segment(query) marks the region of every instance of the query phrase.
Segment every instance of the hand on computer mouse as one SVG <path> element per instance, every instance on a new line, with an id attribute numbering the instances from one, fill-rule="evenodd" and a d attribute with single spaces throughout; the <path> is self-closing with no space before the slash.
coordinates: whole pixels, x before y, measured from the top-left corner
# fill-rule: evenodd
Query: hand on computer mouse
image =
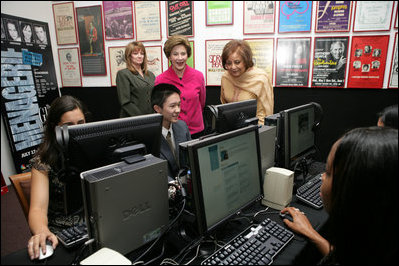
<path id="1" fill-rule="evenodd" d="M 40 252 L 44 253 L 43 250 L 46 246 L 46 240 L 52 241 L 52 245 L 50 242 L 50 244 L 54 250 L 57 245 L 58 245 L 58 240 L 56 236 L 51 232 L 48 230 L 46 230 L 42 232 L 34 235 L 29 239 L 27 249 L 28 249 L 28 253 L 31 260 L 39 258 Z"/>
<path id="2" fill-rule="evenodd" d="M 54 251 L 52 244 L 52 242 L 48 240 L 46 241 L 46 245 L 45 247 L 46 249 L 44 254 L 41 248 L 39 251 L 39 258 L 37 259 L 42 260 L 49 257 L 53 255 Z"/>
<path id="3" fill-rule="evenodd" d="M 283 219 L 283 221 L 290 229 L 296 233 L 297 233 L 310 237 L 315 231 L 312 226 L 310 222 L 304 213 L 298 209 L 294 207 L 287 207 L 280 211 L 281 215 L 286 213 L 292 217 L 292 221 L 289 220 L 289 218 Z"/>

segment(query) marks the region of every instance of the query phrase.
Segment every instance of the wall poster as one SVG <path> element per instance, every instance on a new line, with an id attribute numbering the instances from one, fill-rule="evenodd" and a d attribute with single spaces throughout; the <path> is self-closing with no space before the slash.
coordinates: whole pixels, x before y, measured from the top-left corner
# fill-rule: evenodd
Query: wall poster
<path id="1" fill-rule="evenodd" d="M 312 7 L 312 1 L 280 1 L 279 26 L 279 33 L 294 32 L 311 32 Z"/>
<path id="2" fill-rule="evenodd" d="M 116 76 L 118 71 L 126 68 L 125 53 L 126 46 L 118 46 L 114 47 L 108 47 L 109 53 L 110 74 L 111 80 L 111 86 L 116 86 Z"/>
<path id="3" fill-rule="evenodd" d="M 80 63 L 79 52 L 79 48 L 62 48 L 58 49 L 58 53 L 62 83 L 62 87 L 81 87 L 82 85 L 81 68 Z"/>
<path id="4" fill-rule="evenodd" d="M 348 51 L 349 37 L 315 37 L 314 52 L 313 67 L 312 80 L 312 87 L 345 87 L 345 81 L 347 62 L 347 55 Z"/>
<path id="5" fill-rule="evenodd" d="M 364 31 L 385 31 L 390 30 L 392 14 L 393 10 L 393 5 L 394 1 L 356 1 L 355 16 L 353 32 Z"/>
<path id="6" fill-rule="evenodd" d="M 135 21 L 136 37 L 137 41 L 161 41 L 161 30 L 160 7 L 160 1 L 134 1 L 134 9 L 135 13 L 134 17 Z"/>
<path id="7" fill-rule="evenodd" d="M 244 16 L 243 34 L 255 34 L 274 33 L 275 12 L 276 2 L 274 1 L 244 1 L 244 5 L 243 9 L 244 11 L 243 18 Z"/>
<path id="8" fill-rule="evenodd" d="M 147 60 L 147 69 L 151 71 L 155 76 L 157 76 L 163 72 L 163 65 L 162 50 L 162 46 L 158 45 L 159 46 L 146 46 Z"/>
<path id="9" fill-rule="evenodd" d="M 273 83 L 273 64 L 274 52 L 273 54 L 274 48 L 274 39 L 272 38 L 262 38 L 260 39 L 245 39 L 243 40 L 247 41 L 252 50 L 253 56 L 254 65 L 259 68 L 265 70 L 271 82 Z"/>
<path id="10" fill-rule="evenodd" d="M 384 77 L 387 54 L 389 39 L 389 35 L 382 35 L 378 36 L 355 36 L 352 38 L 351 57 L 349 70 L 348 83 L 347 88 L 382 88 L 383 86 Z"/>
<path id="11" fill-rule="evenodd" d="M 231 39 L 225 40 L 206 40 L 205 43 L 206 53 L 205 51 L 206 61 L 206 86 L 221 86 L 221 78 L 225 70 L 222 65 L 222 60 L 221 56 L 224 47 Z"/>
<path id="12" fill-rule="evenodd" d="M 206 26 L 225 25 L 232 25 L 234 19 L 233 15 L 234 5 L 233 1 L 206 1 Z"/>
<path id="13" fill-rule="evenodd" d="M 77 19 L 78 23 L 79 38 L 82 66 L 82 70 L 83 76 L 107 75 L 106 74 L 104 42 L 102 16 L 101 5 L 96 6 L 92 6 L 76 8 Z"/>
<path id="14" fill-rule="evenodd" d="M 74 2 L 67 2 L 65 3 L 61 3 L 53 4 L 53 11 L 55 28 L 56 32 L 57 42 L 58 45 L 77 44 L 77 36 L 75 20 Z"/>
<path id="15" fill-rule="evenodd" d="M 187 37 L 194 37 L 194 29 L 193 8 L 192 1 L 167 1 L 166 15 L 167 19 L 167 36 L 179 35 L 183 35 Z"/>
<path id="16" fill-rule="evenodd" d="M 38 146 L 42 142 L 43 132 L 43 124 L 46 118 L 48 108 L 52 101 L 59 96 L 57 81 L 50 39 L 47 34 L 49 29 L 47 23 L 9 15 L 1 14 L 1 88 L 1 112 L 11 151 L 16 171 L 19 173 L 30 171 L 30 166 L 29 161 L 34 154 Z M 16 39 L 18 32 L 21 37 L 20 25 L 35 25 L 38 32 L 35 34 L 42 40 L 40 44 L 33 41 L 27 42 Z"/>
<path id="17" fill-rule="evenodd" d="M 108 40 L 130 39 L 134 39 L 133 27 L 133 18 L 132 1 L 103 1 L 104 18 L 105 28 L 105 39 Z"/>
<path id="18" fill-rule="evenodd" d="M 396 33 L 395 36 L 394 51 L 392 57 L 390 73 L 388 87 L 390 88 L 394 88 L 398 89 L 398 33 Z"/>
<path id="19" fill-rule="evenodd" d="M 310 44 L 311 40 L 310 36 L 305 38 L 278 38 L 277 41 L 276 72 L 276 79 L 275 86 L 286 86 L 307 87 L 309 78 L 310 54 Z"/>
<path id="20" fill-rule="evenodd" d="M 315 32 L 349 32 L 351 23 L 352 5 L 352 1 L 317 1 L 317 12 Z"/>

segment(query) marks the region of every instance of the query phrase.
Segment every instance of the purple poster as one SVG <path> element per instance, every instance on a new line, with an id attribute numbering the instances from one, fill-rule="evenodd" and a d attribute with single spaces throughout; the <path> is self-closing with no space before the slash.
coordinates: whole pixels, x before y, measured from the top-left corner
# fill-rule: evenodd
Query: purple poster
<path id="1" fill-rule="evenodd" d="M 132 1 L 103 1 L 103 5 L 105 26 L 105 36 L 106 40 L 131 39 L 134 37 L 133 30 L 133 20 Z"/>
<path id="2" fill-rule="evenodd" d="M 352 1 L 319 1 L 318 3 L 316 25 L 316 32 L 348 32 L 350 28 L 350 18 L 351 13 Z"/>

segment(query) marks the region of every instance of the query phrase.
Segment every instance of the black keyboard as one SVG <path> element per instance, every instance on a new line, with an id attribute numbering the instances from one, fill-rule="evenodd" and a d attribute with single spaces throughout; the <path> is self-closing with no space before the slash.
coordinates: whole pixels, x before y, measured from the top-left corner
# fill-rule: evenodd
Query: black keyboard
<path id="1" fill-rule="evenodd" d="M 319 209 L 323 207 L 323 204 L 320 195 L 320 189 L 322 181 L 321 179 L 322 173 L 317 175 L 312 178 L 306 183 L 297 189 L 296 195 L 298 199 L 306 203 L 314 208 Z"/>
<path id="2" fill-rule="evenodd" d="M 69 248 L 79 244 L 89 239 L 88 234 L 86 226 L 82 224 L 79 225 L 71 226 L 71 227 L 61 230 L 63 231 L 58 232 L 56 236 L 65 247 Z"/>
<path id="3" fill-rule="evenodd" d="M 201 265 L 221 265 L 244 264 L 253 265 L 257 264 L 264 265 L 268 265 L 272 263 L 275 256 L 291 241 L 294 236 L 292 232 L 268 218 L 258 225 L 252 225 L 230 241 L 223 247 L 214 253 L 202 262 Z"/>

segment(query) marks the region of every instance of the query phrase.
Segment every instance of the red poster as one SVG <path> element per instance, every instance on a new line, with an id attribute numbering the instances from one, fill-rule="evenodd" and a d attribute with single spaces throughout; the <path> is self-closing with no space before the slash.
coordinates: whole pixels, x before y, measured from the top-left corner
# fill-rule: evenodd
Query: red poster
<path id="1" fill-rule="evenodd" d="M 383 84 L 389 39 L 389 35 L 383 35 L 381 36 L 357 36 L 353 37 L 351 51 L 348 81 L 347 88 L 382 88 Z"/>

